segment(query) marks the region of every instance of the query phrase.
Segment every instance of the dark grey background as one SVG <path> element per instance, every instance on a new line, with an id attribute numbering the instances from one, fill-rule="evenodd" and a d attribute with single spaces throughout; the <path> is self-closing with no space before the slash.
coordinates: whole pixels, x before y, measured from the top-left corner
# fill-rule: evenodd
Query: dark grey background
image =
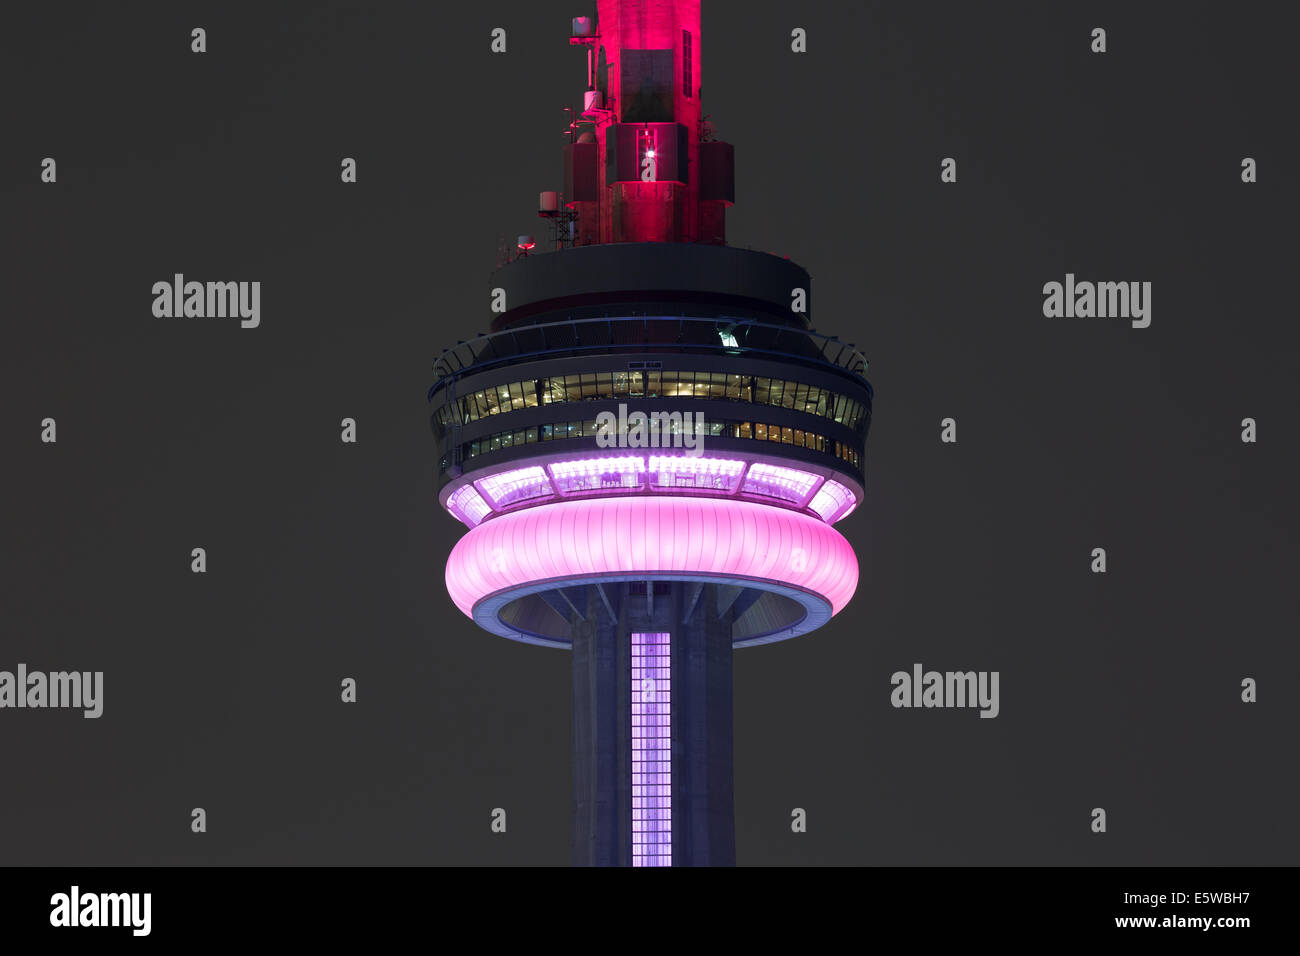
<path id="1" fill-rule="evenodd" d="M 868 446 L 869 498 L 841 527 L 860 555 L 862 580 L 852 605 L 815 636 L 737 653 L 735 761 L 738 859 L 744 864 L 1297 863 L 1296 355 L 1295 33 L 1271 4 L 808 3 L 705 0 L 704 106 L 737 149 L 738 199 L 728 226 L 733 242 L 788 255 L 814 274 L 817 327 L 865 347 L 878 397 Z M 568 18 L 588 4 L 528 1 L 470 4 L 130 4 L 7 8 L 0 40 L 0 242 L 3 615 L 0 668 L 104 670 L 106 714 L 96 722 L 69 711 L 0 711 L 0 863 L 567 864 L 569 656 L 479 633 L 446 597 L 441 569 L 461 526 L 437 510 L 424 395 L 437 351 L 484 328 L 497 238 L 536 230 L 536 192 L 559 186 L 562 108 L 580 102 L 584 58 L 566 44 Z M 891 709 L 889 675 L 913 664 L 1001 671 L 1001 716 Z M 1042 318 L 1041 286 L 1069 271 L 1093 280 L 1152 280 L 1153 324 Z M 263 324 L 153 318 L 151 285 L 179 271 L 199 280 L 261 280 Z M 942 417 L 959 419 L 959 445 L 938 442 Z M 809 54 L 789 53 L 791 27 L 809 29 Z M 1089 53 L 1091 27 L 1108 28 L 1110 53 Z M 358 158 L 359 184 L 339 183 L 341 157 Z M 958 185 L 938 182 L 943 156 L 959 159 Z M 493 26 L 508 29 L 509 53 L 488 54 Z M 359 444 L 339 443 L 342 417 L 359 420 Z M 1242 417 L 1259 419 L 1259 444 L 1239 442 Z M 42 157 L 58 159 L 58 185 L 38 182 Z M 1259 680 L 1259 704 L 1240 703 L 1241 677 Z M 491 808 L 508 809 L 509 834 L 489 833 Z M 1258 159 L 1260 183 L 1240 183 L 1241 157 Z M 359 680 L 359 703 L 338 702 L 342 677 Z M 207 28 L 209 53 L 189 53 L 191 27 Z M 1095 546 L 1109 550 L 1109 574 L 1088 572 Z M 38 441 L 43 417 L 58 419 L 58 445 Z M 209 574 L 189 572 L 194 546 L 208 549 Z M 1108 834 L 1088 830 L 1094 806 L 1109 810 Z M 808 834 L 788 830 L 794 806 L 808 809 Z M 209 833 L 189 832 L 194 806 L 208 810 Z"/>

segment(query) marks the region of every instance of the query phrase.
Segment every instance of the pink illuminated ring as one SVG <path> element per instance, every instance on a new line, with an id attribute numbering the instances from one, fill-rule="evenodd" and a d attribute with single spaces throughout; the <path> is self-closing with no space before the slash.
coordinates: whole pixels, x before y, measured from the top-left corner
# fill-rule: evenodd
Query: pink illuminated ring
<path id="1" fill-rule="evenodd" d="M 746 616 L 747 626 L 732 632 L 735 647 L 787 639 L 819 628 L 851 600 L 858 581 L 858 564 L 850 544 L 836 529 L 806 514 L 746 501 L 647 495 L 632 497 L 559 502 L 495 516 L 464 535 L 453 549 L 445 569 L 448 592 L 459 609 L 485 629 L 515 640 L 568 648 L 567 627 L 546 629 L 520 599 L 562 587 L 619 581 L 673 580 L 735 585 L 763 592 L 762 605 Z"/>

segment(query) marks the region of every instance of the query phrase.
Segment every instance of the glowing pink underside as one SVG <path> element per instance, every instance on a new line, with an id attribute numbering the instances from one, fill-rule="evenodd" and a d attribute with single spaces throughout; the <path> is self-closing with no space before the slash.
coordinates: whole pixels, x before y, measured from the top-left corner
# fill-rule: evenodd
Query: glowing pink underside
<path id="1" fill-rule="evenodd" d="M 487 596 L 536 582 L 633 574 L 667 574 L 766 581 L 820 595 L 837 614 L 855 593 L 858 576 L 857 560 L 847 540 L 830 525 L 802 513 L 745 501 L 649 496 L 558 502 L 498 516 L 464 535 L 453 549 L 446 567 L 447 590 L 461 611 L 472 618 L 474 606 Z"/>

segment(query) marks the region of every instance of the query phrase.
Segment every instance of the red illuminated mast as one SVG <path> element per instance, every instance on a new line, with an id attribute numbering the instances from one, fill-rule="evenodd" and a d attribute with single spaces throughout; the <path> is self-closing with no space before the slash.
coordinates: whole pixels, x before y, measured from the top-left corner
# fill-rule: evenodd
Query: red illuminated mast
<path id="1" fill-rule="evenodd" d="M 725 245 L 725 208 L 734 201 L 734 166 L 732 145 L 712 140 L 702 120 L 700 99 L 701 79 L 700 0 L 597 0 L 597 19 L 575 18 L 571 43 L 588 48 L 588 90 L 564 151 L 564 201 L 574 215 L 574 245 L 626 242 L 697 242 Z"/>

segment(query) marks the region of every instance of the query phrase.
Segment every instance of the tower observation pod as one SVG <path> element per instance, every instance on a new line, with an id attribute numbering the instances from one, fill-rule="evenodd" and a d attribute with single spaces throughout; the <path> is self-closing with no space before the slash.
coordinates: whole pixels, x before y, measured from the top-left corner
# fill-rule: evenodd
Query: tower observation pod
<path id="1" fill-rule="evenodd" d="M 811 330 L 811 277 L 789 259 L 725 245 L 725 216 L 735 198 L 733 150 L 701 118 L 700 0 L 598 0 L 595 16 L 574 18 L 570 43 L 585 50 L 587 89 L 566 133 L 563 190 L 543 194 L 539 212 L 558 222 L 555 247 L 520 254 L 493 274 L 490 284 L 502 306 L 488 332 L 442 352 L 428 396 L 432 429 L 439 443 L 439 504 L 468 528 L 446 561 L 446 586 L 455 605 L 481 628 L 504 638 L 568 650 L 572 658 L 572 859 L 575 865 L 732 865 L 736 861 L 733 801 L 733 650 L 802 636 L 824 624 L 852 600 L 859 576 L 854 550 L 834 526 L 863 499 L 863 457 L 874 395 L 858 348 Z"/>

